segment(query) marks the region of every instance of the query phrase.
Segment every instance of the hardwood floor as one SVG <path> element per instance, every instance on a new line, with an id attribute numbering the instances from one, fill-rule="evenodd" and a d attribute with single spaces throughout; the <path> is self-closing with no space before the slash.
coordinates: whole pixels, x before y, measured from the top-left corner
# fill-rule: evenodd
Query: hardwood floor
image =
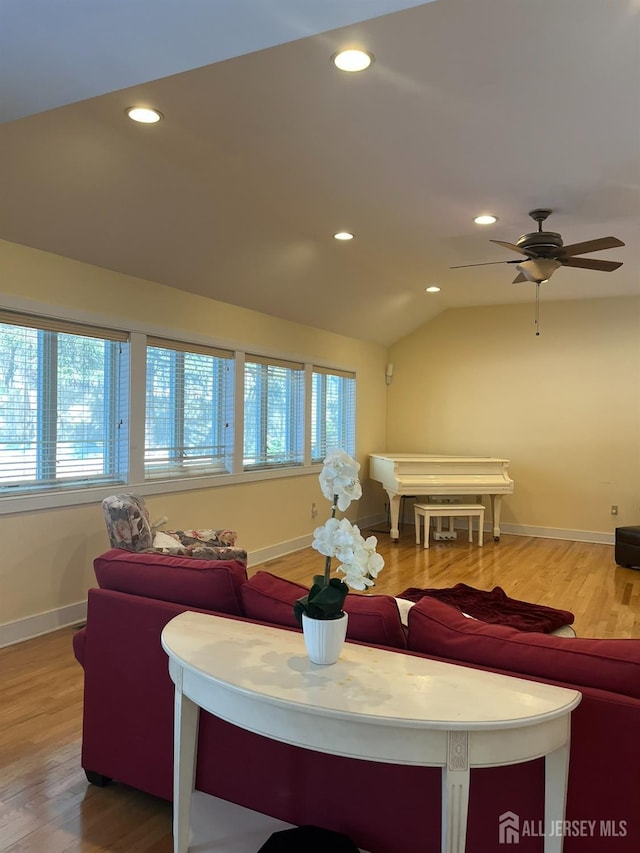
<path id="1" fill-rule="evenodd" d="M 501 586 L 510 597 L 568 610 L 575 614 L 574 628 L 580 637 L 640 638 L 640 572 L 615 566 L 612 546 L 518 536 L 503 534 L 498 544 L 489 537 L 482 548 L 467 542 L 464 532 L 460 531 L 455 542 L 432 542 L 428 550 L 416 545 L 413 526 L 405 526 L 397 544 L 393 544 L 386 533 L 376 533 L 379 551 L 385 559 L 385 565 L 373 591 L 393 595 L 409 587 L 444 588 L 462 582 L 482 590 Z M 311 549 L 306 549 L 256 567 L 307 585 L 311 583 L 314 574 L 321 573 L 324 559 Z"/>
<path id="2" fill-rule="evenodd" d="M 9 853 L 171 853 L 171 808 L 168 803 L 116 784 L 101 789 L 87 784 L 80 762 L 83 671 L 73 657 L 71 646 L 74 629 L 69 628 L 0 650 L 0 852 Z M 456 542 L 433 543 L 429 551 L 415 545 L 412 528 L 405 528 L 398 544 L 392 544 L 386 534 L 378 534 L 380 552 L 387 562 L 374 591 L 393 594 L 409 587 L 448 587 L 460 581 L 486 590 L 500 584 L 509 596 L 570 610 L 576 614 L 575 625 L 579 637 L 640 637 L 640 572 L 614 566 L 612 546 L 502 535 L 501 543 L 487 541 L 482 549 L 459 538 Z M 308 585 L 322 567 L 322 559 L 314 550 L 306 549 L 250 569 L 250 575 L 260 568 Z"/>

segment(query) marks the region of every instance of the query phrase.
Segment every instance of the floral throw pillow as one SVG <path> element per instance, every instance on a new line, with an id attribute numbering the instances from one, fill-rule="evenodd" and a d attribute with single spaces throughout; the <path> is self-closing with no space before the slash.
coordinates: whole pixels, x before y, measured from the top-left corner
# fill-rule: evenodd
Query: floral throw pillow
<path id="1" fill-rule="evenodd" d="M 172 531 L 172 535 L 176 536 L 184 545 L 230 547 L 234 547 L 237 537 L 237 532 L 233 530 L 223 529 L 191 529 Z"/>
<path id="2" fill-rule="evenodd" d="M 237 537 L 237 532 L 229 530 L 198 529 L 194 530 L 163 532 L 156 532 L 153 541 L 153 550 L 168 554 L 185 556 L 205 560 L 238 560 L 247 565 L 247 550 L 233 547 Z"/>
<path id="3" fill-rule="evenodd" d="M 147 509 L 143 499 L 139 496 L 130 494 L 114 495 L 106 498 L 101 502 L 111 546 L 132 551 L 141 551 L 152 547 L 152 531 Z"/>

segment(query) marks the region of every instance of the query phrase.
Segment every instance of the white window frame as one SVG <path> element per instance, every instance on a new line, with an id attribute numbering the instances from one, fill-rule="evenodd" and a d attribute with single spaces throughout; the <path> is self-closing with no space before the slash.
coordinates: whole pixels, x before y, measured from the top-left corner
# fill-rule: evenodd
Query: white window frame
<path id="1" fill-rule="evenodd" d="M 356 378 L 354 372 L 314 365 L 311 370 L 311 399 L 310 426 L 311 438 L 310 457 L 312 463 L 321 463 L 328 452 L 337 449 L 344 449 L 350 456 L 355 456 L 356 432 Z M 336 402 L 329 399 L 328 383 L 332 380 L 337 387 L 338 396 L 337 411 L 330 412 L 331 404 Z M 332 431 L 328 427 L 329 418 L 334 418 L 338 423 Z"/>
<path id="2" fill-rule="evenodd" d="M 3 312 L 24 314 L 34 327 L 48 322 L 59 328 L 81 327 L 86 334 L 91 326 L 121 335 L 128 369 L 123 371 L 120 400 L 124 414 L 120 428 L 121 444 L 127 469 L 119 483 L 85 483 L 76 487 L 0 494 L 0 515 L 98 502 L 104 497 L 118 491 L 132 491 L 144 495 L 172 493 L 286 477 L 307 476 L 319 472 L 321 465 L 311 459 L 311 372 L 319 365 L 305 359 L 290 360 L 282 353 L 246 352 L 240 348 L 233 352 L 235 367 L 234 375 L 233 453 L 229 465 L 230 473 L 191 475 L 169 478 L 146 479 L 144 473 L 146 357 L 147 339 L 158 338 L 169 340 L 167 329 L 141 323 L 134 326 L 122 321 L 121 317 L 103 315 L 69 307 L 64 307 L 64 317 L 60 316 L 63 309 L 22 297 L 7 295 L 3 297 Z M 303 434 L 303 458 L 299 464 L 244 470 L 243 460 L 244 416 L 244 362 L 257 356 L 271 362 L 283 362 L 302 365 L 304 373 Z M 194 333 L 186 336 L 182 342 L 187 348 L 200 346 L 216 348 L 218 342 L 209 336 Z"/>
<path id="3" fill-rule="evenodd" d="M 232 351 L 150 336 L 147 340 L 146 355 L 145 396 L 148 408 L 159 389 L 149 389 L 149 368 L 152 351 L 162 351 L 169 360 L 171 370 L 166 388 L 160 389 L 168 395 L 165 418 L 165 428 L 170 430 L 171 438 L 166 447 L 166 458 L 161 457 L 163 449 L 149 441 L 150 413 L 145 412 L 145 479 L 172 479 L 177 477 L 227 474 L 231 472 L 233 461 L 233 436 L 234 362 Z M 190 355 L 197 359 L 205 359 L 210 363 L 211 371 L 212 392 L 216 399 L 211 401 L 210 422 L 204 422 L 211 428 L 211 443 L 197 448 L 187 437 L 189 429 L 189 393 L 197 389 L 198 371 L 189 372 Z M 151 460 L 154 453 L 160 455 L 156 462 Z"/>
<path id="4" fill-rule="evenodd" d="M 243 471 L 276 470 L 304 465 L 305 429 L 305 364 L 259 355 L 246 355 L 244 361 L 244 376 L 243 405 L 244 423 L 243 446 Z M 248 395 L 257 391 L 257 397 L 250 401 Z M 281 400 L 274 400 L 273 394 L 281 393 Z"/>
<path id="5" fill-rule="evenodd" d="M 17 414 L 34 419 L 34 436 L 29 442 L 33 450 L 26 452 L 27 461 L 32 456 L 33 476 L 23 470 L 11 477 L 11 467 L 16 464 L 4 450 L 1 422 L 0 429 L 0 499 L 26 495 L 43 494 L 107 484 L 112 488 L 128 480 L 127 400 L 128 396 L 128 335 L 122 331 L 0 310 L 0 334 L 8 334 L 10 328 L 24 330 L 25 336 L 32 332 L 36 348 L 35 361 L 30 367 L 36 374 L 34 387 L 23 377 L 23 405 Z M 60 349 L 65 337 L 85 341 L 104 342 L 100 377 L 102 393 L 98 401 L 102 430 L 99 438 L 88 438 L 79 427 L 77 436 L 69 437 L 68 430 L 75 431 L 74 420 L 82 419 L 82 410 L 88 403 L 82 392 L 73 397 L 74 376 L 65 376 L 61 368 Z M 0 403 L 8 408 L 11 393 L 8 384 L 0 386 Z"/>

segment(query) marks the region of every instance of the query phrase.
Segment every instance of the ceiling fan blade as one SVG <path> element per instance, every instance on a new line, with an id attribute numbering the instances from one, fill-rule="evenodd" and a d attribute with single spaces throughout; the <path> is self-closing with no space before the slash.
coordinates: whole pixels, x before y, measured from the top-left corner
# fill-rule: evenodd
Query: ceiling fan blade
<path id="1" fill-rule="evenodd" d="M 560 258 L 563 267 L 564 266 L 604 271 L 613 271 L 622 266 L 622 262 L 618 262 L 596 259 L 589 259 L 576 257 Z"/>
<path id="2" fill-rule="evenodd" d="M 622 241 L 614 237 L 610 236 L 573 244 L 563 247 L 560 256 L 561 258 L 619 247 L 626 245 Z"/>
<path id="3" fill-rule="evenodd" d="M 524 273 L 519 273 L 517 277 L 513 280 L 512 284 L 519 283 L 520 283 L 528 281 L 528 279 L 522 274 Z"/>
<path id="4" fill-rule="evenodd" d="M 491 262 L 484 262 L 452 266 L 448 268 L 450 269 L 465 268 L 469 267 L 473 267 L 485 265 L 489 265 L 502 264 L 506 263 L 509 264 L 520 263 L 519 259 L 515 260 L 511 260 Z"/>
<path id="5" fill-rule="evenodd" d="M 503 241 L 497 240 L 490 240 L 490 241 L 510 250 L 521 254 L 529 256 L 531 253 L 522 249 L 515 245 L 511 243 Z"/>

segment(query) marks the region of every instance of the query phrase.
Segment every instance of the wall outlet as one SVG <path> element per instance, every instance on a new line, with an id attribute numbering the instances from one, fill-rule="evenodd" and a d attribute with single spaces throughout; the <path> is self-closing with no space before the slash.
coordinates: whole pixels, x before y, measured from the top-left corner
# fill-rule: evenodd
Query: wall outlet
<path id="1" fill-rule="evenodd" d="M 318 516 L 318 510 L 317 505 L 314 501 L 311 506 L 311 518 L 314 519 Z"/>
<path id="2" fill-rule="evenodd" d="M 612 516 L 617 516 L 618 514 L 618 505 L 611 505 L 611 507 L 610 511 Z"/>

